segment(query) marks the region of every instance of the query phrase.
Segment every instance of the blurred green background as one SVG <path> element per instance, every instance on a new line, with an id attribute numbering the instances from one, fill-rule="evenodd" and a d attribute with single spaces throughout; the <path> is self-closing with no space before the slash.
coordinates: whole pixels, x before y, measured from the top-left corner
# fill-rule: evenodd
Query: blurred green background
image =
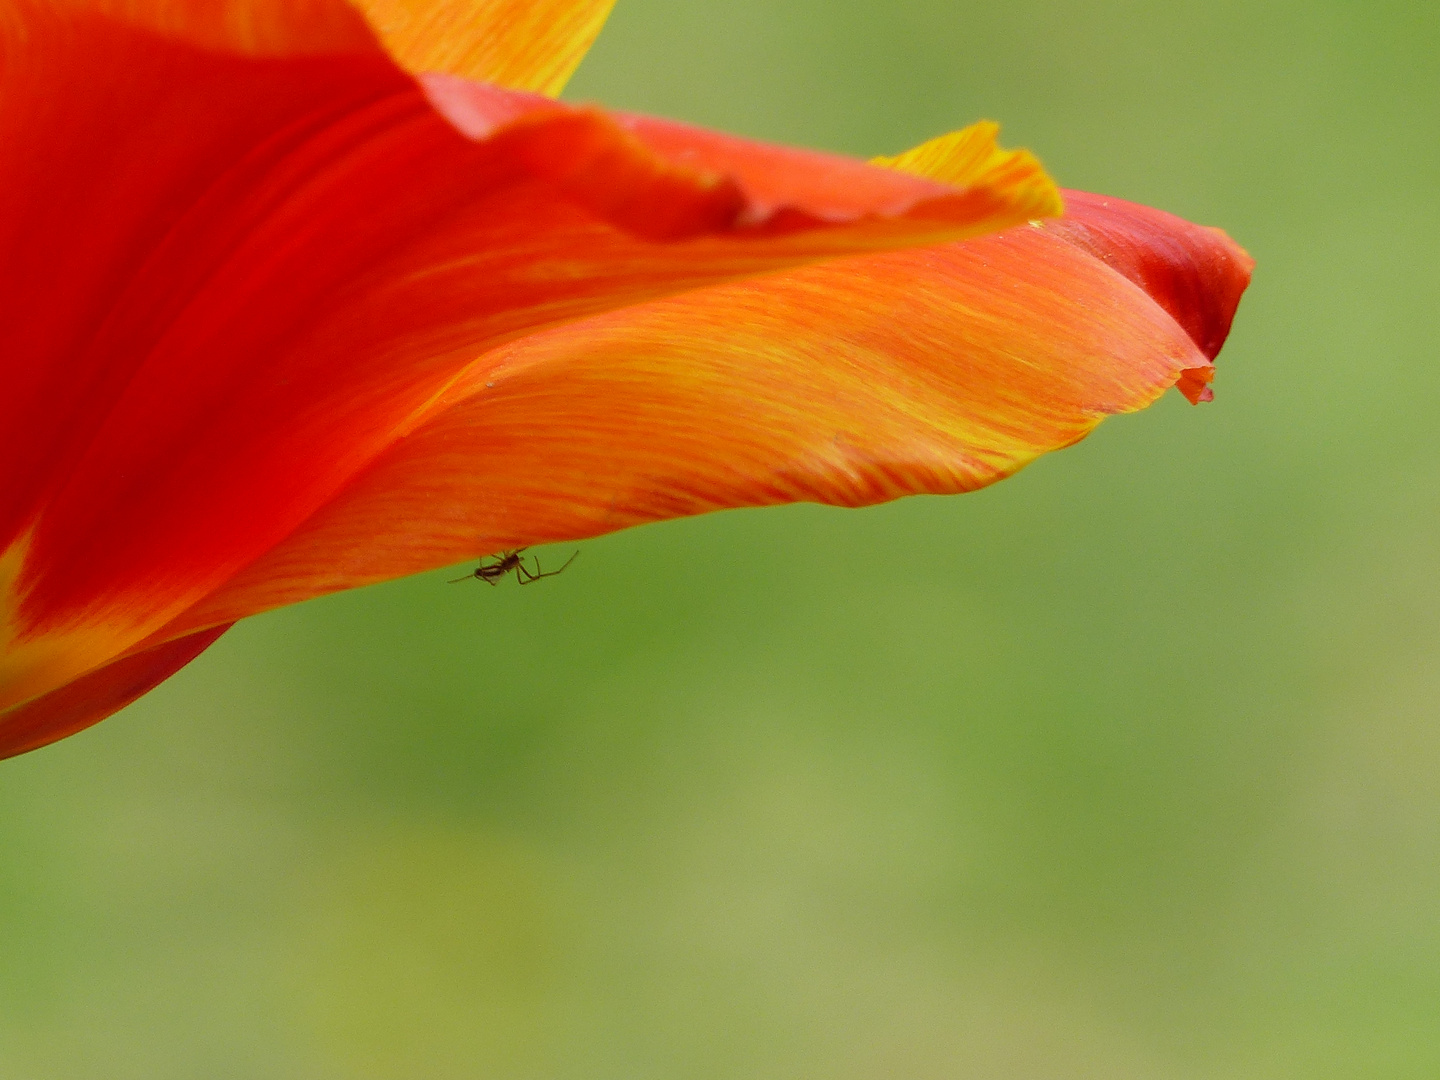
<path id="1" fill-rule="evenodd" d="M 124 1080 L 530 1078 L 588 1080 L 1432 1078 L 1440 1074 L 1440 428 L 1436 422 L 1440 296 L 1440 13 L 1420 2 L 974 4 L 960 0 L 625 0 L 569 93 L 754 135 L 870 156 L 988 115 L 1071 185 L 1150 203 L 1232 232 L 1260 261 L 1207 408 L 1168 398 L 983 493 L 848 512 L 805 506 L 668 523 L 591 542 L 565 576 L 532 589 L 445 586 L 442 572 L 255 618 L 142 703 L 78 738 L 0 766 L 0 1077 Z"/>

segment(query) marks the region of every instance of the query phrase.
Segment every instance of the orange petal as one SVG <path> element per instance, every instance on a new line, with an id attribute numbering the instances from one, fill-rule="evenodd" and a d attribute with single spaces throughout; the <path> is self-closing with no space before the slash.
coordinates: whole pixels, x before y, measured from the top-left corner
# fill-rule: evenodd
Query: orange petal
<path id="1" fill-rule="evenodd" d="M 1228 335 L 1232 319 L 1253 268 L 1253 260 L 1219 230 L 1201 230 L 1164 212 L 1121 200 L 1079 192 L 1067 192 L 1076 202 L 1073 212 L 1061 220 L 1047 223 L 1047 227 L 1134 281 L 1183 326 L 1208 360 L 1214 358 Z M 1004 151 L 996 145 L 997 124 L 986 121 L 930 140 L 895 157 L 875 158 L 872 163 L 964 187 L 984 177 L 995 183 L 1022 184 L 1027 176 L 1044 175 L 1037 161 L 1025 151 Z M 1187 373 L 1179 384 L 1191 401 L 1209 400 L 1213 370 L 1207 366 Z M 1215 233 L 1214 240 L 1207 241 L 1204 231 Z M 1053 213 L 1060 214 L 1059 199 Z"/>
<path id="2" fill-rule="evenodd" d="M 0 758 L 10 757 L 44 746 L 93 725 L 144 695 L 194 659 L 230 627 L 218 626 L 130 654 L 41 696 L 0 712 Z"/>
<path id="3" fill-rule="evenodd" d="M 0 60 L 0 380 L 0 552 L 25 549 L 12 593 L 0 595 L 0 649 L 11 673 L 0 708 L 32 698 L 121 654 L 279 543 L 387 448 L 423 421 L 475 357 L 521 335 L 653 298 L 826 257 L 974 234 L 1032 216 L 1037 188 L 981 183 L 964 190 L 826 155 L 770 147 L 645 118 L 609 115 L 439 75 L 427 78 L 428 94 L 382 57 L 357 55 L 261 61 L 212 53 L 94 17 L 62 23 L 37 17 L 28 24 L 29 46 Z"/>
<path id="4" fill-rule="evenodd" d="M 390 53 L 400 65 L 413 72 L 440 72 L 556 96 L 590 47 L 612 9 L 615 0 L 356 0 Z"/>
<path id="5" fill-rule="evenodd" d="M 1075 443 L 1107 415 L 1141 408 L 1208 359 L 1186 326 L 1229 320 L 1199 288 L 1204 281 L 1237 303 L 1249 260 L 1221 235 L 1145 208 L 1123 210 L 1126 204 L 1074 194 L 1069 219 L 942 247 L 846 259 L 661 300 L 538 334 L 483 356 L 437 402 L 432 418 L 395 445 L 293 535 L 164 632 L 170 633 L 507 548 L 597 535 L 635 524 L 730 507 L 810 500 L 853 507 L 913 493 L 967 492 L 1006 476 L 1044 452 Z M 1167 282 L 1166 306 L 1071 237 L 1097 235 L 1107 223 L 1119 253 L 1148 235 L 1150 280 Z M 1233 272 L 1222 282 L 1212 274 L 1221 265 Z M 1177 307 L 1189 296 L 1201 313 Z"/>

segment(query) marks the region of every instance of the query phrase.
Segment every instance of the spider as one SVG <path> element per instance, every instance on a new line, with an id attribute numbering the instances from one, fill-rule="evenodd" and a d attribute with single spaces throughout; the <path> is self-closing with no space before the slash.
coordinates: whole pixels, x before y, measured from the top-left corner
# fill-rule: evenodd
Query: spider
<path id="1" fill-rule="evenodd" d="M 494 585 L 513 571 L 519 584 L 526 584 L 562 573 L 578 556 L 578 550 L 558 569 L 546 572 L 541 566 L 537 557 L 532 556 L 536 569 L 532 570 L 525 564 L 523 556 L 527 548 L 505 550 L 497 555 L 483 557 L 479 566 L 472 572 L 448 583 L 458 583 L 474 578 Z M 486 558 L 493 560 L 487 563 Z"/>

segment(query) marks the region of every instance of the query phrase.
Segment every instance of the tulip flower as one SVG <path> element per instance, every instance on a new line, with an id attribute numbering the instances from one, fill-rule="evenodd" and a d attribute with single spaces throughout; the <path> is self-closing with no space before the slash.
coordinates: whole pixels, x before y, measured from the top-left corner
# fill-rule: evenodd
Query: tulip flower
<path id="1" fill-rule="evenodd" d="M 1030 154 L 1001 151 L 984 123 L 873 164 L 753 142 L 677 124 L 553 99 L 604 21 L 609 0 L 0 0 L 0 756 L 31 750 L 96 722 L 160 683 L 245 615 L 489 553 L 723 508 L 806 501 L 859 507 L 913 493 L 969 492 L 1081 438 L 1106 415 L 1143 408 L 1171 386 L 1202 400 L 1251 266 L 1223 233 L 1113 199 L 1058 191 Z"/>

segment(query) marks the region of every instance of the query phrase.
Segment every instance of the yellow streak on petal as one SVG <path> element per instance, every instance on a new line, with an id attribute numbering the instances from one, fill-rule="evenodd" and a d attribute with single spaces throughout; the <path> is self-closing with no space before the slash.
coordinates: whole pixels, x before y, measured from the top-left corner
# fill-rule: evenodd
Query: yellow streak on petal
<path id="1" fill-rule="evenodd" d="M 440 72 L 555 96 L 559 93 L 599 33 L 615 0 L 353 0 L 397 63 L 413 73 Z"/>
<path id="2" fill-rule="evenodd" d="M 19 616 L 19 608 L 22 595 L 19 583 L 31 536 L 25 534 L 0 555 L 0 712 L 58 687 L 112 659 L 124 650 L 133 635 L 101 627 L 87 627 L 35 636 L 27 636 Z"/>
<path id="3" fill-rule="evenodd" d="M 1060 216 L 1065 210 L 1058 187 L 1035 156 L 1026 150 L 1003 150 L 997 143 L 998 125 L 990 121 L 982 121 L 963 129 L 940 136 L 893 157 L 875 157 L 870 164 L 894 169 L 964 188 L 995 187 L 1021 193 L 1034 208 L 1033 217 Z"/>

